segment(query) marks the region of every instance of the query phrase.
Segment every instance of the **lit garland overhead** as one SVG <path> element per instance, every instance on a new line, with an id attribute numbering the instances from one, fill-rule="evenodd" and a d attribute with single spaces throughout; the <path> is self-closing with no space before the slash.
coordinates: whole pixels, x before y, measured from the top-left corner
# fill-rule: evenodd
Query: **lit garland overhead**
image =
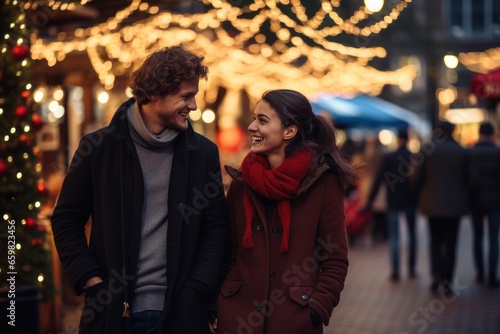
<path id="1" fill-rule="evenodd" d="M 101 83 L 108 89 L 112 88 L 116 77 L 127 74 L 141 63 L 146 56 L 158 48 L 182 43 L 188 48 L 205 56 L 205 61 L 210 69 L 209 81 L 203 84 L 200 89 L 206 99 L 215 96 L 209 92 L 219 86 L 234 89 L 245 89 L 251 97 L 258 99 L 264 90 L 281 87 L 296 89 L 306 94 L 327 90 L 343 94 L 369 93 L 375 95 L 379 94 L 385 85 L 395 85 L 407 83 L 415 78 L 414 67 L 406 66 L 393 71 L 381 71 L 369 65 L 370 60 L 387 56 L 383 47 L 348 47 L 328 39 L 341 33 L 345 33 L 365 38 L 384 29 L 397 18 L 412 0 L 402 0 L 385 15 L 380 15 L 380 21 L 360 27 L 362 22 L 373 14 L 363 6 L 354 12 L 349 19 L 343 19 L 333 10 L 341 4 L 339 0 L 322 0 L 320 8 L 311 18 L 306 15 L 306 10 L 299 0 L 256 0 L 250 5 L 243 8 L 236 7 L 224 0 L 202 0 L 206 4 L 212 4 L 212 9 L 204 13 L 190 15 L 160 12 L 159 8 L 140 0 L 132 0 L 130 5 L 105 22 L 86 29 L 77 29 L 72 35 L 61 33 L 56 41 L 46 41 L 40 38 L 33 40 L 31 51 L 34 60 L 47 60 L 49 66 L 53 66 L 72 52 L 87 52 Z M 126 26 L 120 24 L 136 10 L 149 14 L 148 18 Z M 268 24 L 270 31 L 276 35 L 276 40 L 271 44 L 260 31 L 264 23 Z M 223 27 L 223 23 L 230 23 L 236 32 L 229 33 Z M 285 14 L 282 6 L 289 6 L 296 17 Z M 328 17 L 334 22 L 334 26 L 325 26 L 324 21 Z"/>
<path id="2" fill-rule="evenodd" d="M 40 6 L 48 6 L 51 10 L 55 11 L 60 10 L 71 10 L 69 11 L 75 10 L 78 6 L 77 4 L 73 3 L 65 3 L 60 1 L 48 0 L 44 0 L 40 1 L 41 0 L 34 2 L 27 2 L 23 5 L 25 10 L 34 9 L 38 8 Z M 80 4 L 78 5 L 84 5 L 89 3 L 93 0 L 80 0 Z"/>
<path id="3" fill-rule="evenodd" d="M 460 53 L 458 57 L 460 62 L 470 70 L 475 72 L 482 73 L 487 73 L 495 69 L 500 67 L 500 47 L 489 49 L 483 52 L 476 52 Z"/>

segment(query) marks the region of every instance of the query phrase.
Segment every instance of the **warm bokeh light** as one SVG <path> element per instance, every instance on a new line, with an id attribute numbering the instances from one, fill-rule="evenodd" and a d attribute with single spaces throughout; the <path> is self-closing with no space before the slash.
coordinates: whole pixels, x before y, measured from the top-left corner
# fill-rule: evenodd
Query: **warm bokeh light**
<path id="1" fill-rule="evenodd" d="M 440 89 L 437 92 L 437 97 L 439 102 L 443 105 L 448 105 L 454 102 L 458 95 L 457 89 L 454 87 L 448 87 L 450 88 Z"/>
<path id="2" fill-rule="evenodd" d="M 479 123 L 485 121 L 485 115 L 487 114 L 486 110 L 479 108 L 458 108 L 456 109 L 450 109 L 446 111 L 445 115 L 445 119 L 452 123 L 456 124 Z"/>
<path id="3" fill-rule="evenodd" d="M 49 101 L 48 108 L 51 112 L 55 112 L 57 109 L 59 105 L 59 103 L 57 101 L 53 100 L 50 103 Z"/>
<path id="4" fill-rule="evenodd" d="M 62 89 L 60 88 L 56 89 L 53 93 L 53 98 L 58 101 L 62 100 L 64 96 L 64 93 Z"/>
<path id="5" fill-rule="evenodd" d="M 459 62 L 458 58 L 457 56 L 448 54 L 444 56 L 443 60 L 447 68 L 448 67 L 450 69 L 455 69 L 457 66 Z"/>
<path id="6" fill-rule="evenodd" d="M 246 90 L 253 103 L 259 99 L 263 91 L 281 86 L 300 91 L 307 95 L 327 88 L 340 94 L 350 95 L 359 93 L 380 94 L 384 86 L 405 83 L 404 88 L 416 77 L 416 69 L 411 65 L 405 65 L 393 71 L 381 71 L 369 65 L 372 59 L 387 57 L 386 49 L 377 46 L 363 47 L 348 47 L 331 38 L 343 33 L 366 37 L 386 29 L 408 6 L 411 0 L 400 0 L 390 6 L 386 5 L 384 14 L 375 16 L 363 5 L 343 18 L 336 12 L 339 3 L 325 1 L 315 14 L 308 17 L 305 8 L 300 1 L 281 1 L 282 5 L 290 6 L 293 15 L 285 13 L 273 0 L 256 0 L 250 5 L 240 9 L 227 0 L 203 0 L 205 4 L 213 6 L 207 12 L 190 15 L 159 11 L 138 0 L 132 0 L 129 5 L 105 22 L 92 27 L 77 29 L 72 33 L 60 33 L 56 41 L 39 38 L 32 43 L 31 50 L 33 60 L 46 60 L 50 67 L 65 59 L 71 52 L 86 52 L 101 84 L 107 89 L 111 89 L 117 76 L 123 76 L 138 67 L 151 50 L 182 43 L 190 50 L 205 55 L 205 63 L 210 69 L 208 84 L 200 84 L 200 96 L 210 99 L 212 86 Z M 136 11 L 142 12 L 148 18 L 129 24 L 123 24 L 124 20 Z M 263 24 L 268 24 L 276 37 L 276 41 L 269 41 L 261 32 Z M 223 27 L 223 22 L 229 22 L 239 33 L 229 35 Z M 325 18 L 333 20 L 334 24 L 325 24 Z M 367 23 L 367 18 L 375 18 L 374 22 Z M 315 44 L 307 43 L 306 38 Z M 206 105 L 200 104 L 202 110 Z"/>
<path id="7" fill-rule="evenodd" d="M 410 137 L 408 143 L 408 148 L 412 153 L 416 154 L 420 151 L 421 147 L 421 142 L 419 139 Z"/>
<path id="8" fill-rule="evenodd" d="M 97 100 L 100 102 L 98 103 L 104 104 L 108 102 L 109 100 L 109 95 L 106 91 L 102 91 L 98 93 Z"/>
<path id="9" fill-rule="evenodd" d="M 413 81 L 411 80 L 403 80 L 405 81 L 401 81 L 398 85 L 399 89 L 403 92 L 407 93 L 411 91 L 413 87 Z"/>
<path id="10" fill-rule="evenodd" d="M 384 4 L 384 0 L 364 0 L 364 5 L 365 3 L 366 8 L 372 12 L 379 12 L 382 8 Z"/>
<path id="11" fill-rule="evenodd" d="M 499 67 L 500 61 L 500 47 L 496 47 L 487 50 L 483 52 L 474 52 L 460 53 L 458 57 L 461 64 L 462 64 L 470 70 L 476 72 L 482 73 L 486 73 Z"/>
<path id="12" fill-rule="evenodd" d="M 379 132 L 378 137 L 379 140 L 383 145 L 388 146 L 394 143 L 395 141 L 395 136 L 393 132 L 389 130 L 384 129 Z"/>
<path id="13" fill-rule="evenodd" d="M 33 98 L 35 102 L 39 103 L 43 100 L 44 96 L 44 89 L 40 88 L 35 91 L 33 95 Z"/>
<path id="14" fill-rule="evenodd" d="M 197 121 L 201 119 L 202 114 L 200 109 L 195 109 L 197 110 L 190 111 L 188 115 L 189 115 L 189 118 L 193 121 Z"/>
<path id="15" fill-rule="evenodd" d="M 203 122 L 208 123 L 206 124 L 212 123 L 215 119 L 215 114 L 212 110 L 208 109 L 202 113 L 202 118 Z"/>

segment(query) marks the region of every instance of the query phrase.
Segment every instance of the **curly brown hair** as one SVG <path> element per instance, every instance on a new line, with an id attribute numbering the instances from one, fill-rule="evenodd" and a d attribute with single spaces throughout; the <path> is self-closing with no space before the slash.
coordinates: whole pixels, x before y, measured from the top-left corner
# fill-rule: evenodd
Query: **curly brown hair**
<path id="1" fill-rule="evenodd" d="M 204 57 L 195 55 L 195 54 L 184 49 L 183 44 L 178 46 L 166 47 L 154 52 L 148 56 L 140 68 L 133 72 L 131 78 L 132 82 L 130 85 L 133 94 L 138 104 L 146 104 L 150 102 L 150 97 L 162 97 L 177 92 L 182 82 L 202 78 L 207 79 L 208 67 L 202 64 Z"/>

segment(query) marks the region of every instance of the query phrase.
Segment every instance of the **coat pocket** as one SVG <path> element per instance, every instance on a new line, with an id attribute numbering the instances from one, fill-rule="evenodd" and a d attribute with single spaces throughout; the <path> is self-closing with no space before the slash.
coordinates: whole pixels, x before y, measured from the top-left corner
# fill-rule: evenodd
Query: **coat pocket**
<path id="1" fill-rule="evenodd" d="M 79 333 L 95 333 L 101 331 L 103 331 L 106 326 L 106 319 L 107 307 L 110 302 L 112 297 L 111 292 L 109 292 L 108 284 L 109 280 L 103 280 L 103 281 L 93 285 L 85 290 L 84 306 L 81 314 L 80 323 L 80 329 Z"/>
<path id="2" fill-rule="evenodd" d="M 291 300 L 297 303 L 302 306 L 304 306 L 308 305 L 309 300 L 314 290 L 314 287 L 310 285 L 292 285 L 294 286 L 289 286 L 289 296 Z"/>
<path id="3" fill-rule="evenodd" d="M 228 280 L 225 280 L 220 290 L 221 295 L 225 298 L 229 298 L 237 294 L 241 287 L 244 281 L 240 280 L 232 280 L 226 279 Z"/>

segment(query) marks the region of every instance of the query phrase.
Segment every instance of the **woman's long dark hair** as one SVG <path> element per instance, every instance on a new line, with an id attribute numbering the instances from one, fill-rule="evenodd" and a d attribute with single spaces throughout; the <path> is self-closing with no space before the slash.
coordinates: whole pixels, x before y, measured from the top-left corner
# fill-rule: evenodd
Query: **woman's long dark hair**
<path id="1" fill-rule="evenodd" d="M 343 154 L 336 144 L 335 130 L 332 122 L 323 117 L 314 114 L 309 100 L 302 94 L 293 90 L 281 89 L 268 91 L 263 94 L 262 100 L 267 102 L 279 116 L 284 127 L 295 125 L 298 130 L 297 134 L 291 142 L 285 149 L 285 154 L 287 157 L 292 155 L 303 148 L 309 148 L 313 154 L 313 166 L 318 165 L 320 157 L 325 157 L 327 161 L 332 159 L 337 173 L 344 188 L 354 184 L 357 178 L 357 172 Z"/>

